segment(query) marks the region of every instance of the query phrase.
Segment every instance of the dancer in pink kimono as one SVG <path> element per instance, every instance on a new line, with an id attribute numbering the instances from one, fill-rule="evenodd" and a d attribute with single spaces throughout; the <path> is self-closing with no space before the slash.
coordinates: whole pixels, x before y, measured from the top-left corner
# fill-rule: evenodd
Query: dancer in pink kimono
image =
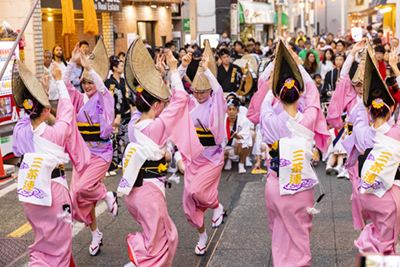
<path id="1" fill-rule="evenodd" d="M 356 53 L 365 47 L 365 42 L 361 41 L 354 46 L 343 65 L 340 75 L 340 80 L 332 97 L 329 106 L 326 119 L 330 125 L 340 131 L 343 126 L 343 123 L 341 117 L 345 109 L 349 117 L 348 126 L 348 133 L 349 135 L 343 143 L 344 148 L 352 146 L 352 138 L 350 138 L 352 133 L 352 128 L 355 118 L 353 115 L 353 111 L 356 105 L 361 102 L 363 91 L 363 77 L 361 75 L 364 63 L 360 63 L 357 71 L 352 80 L 350 79 L 349 72 L 355 57 Z M 358 199 L 358 194 L 357 190 L 359 183 L 357 164 L 352 167 L 347 167 L 349 174 L 345 173 L 345 177 L 348 177 L 352 183 L 353 193 L 351 197 L 352 203 L 352 209 L 354 229 L 362 229 L 365 225 L 361 205 Z M 349 153 L 348 161 L 357 160 Z"/>
<path id="2" fill-rule="evenodd" d="M 269 90 L 262 104 L 260 122 L 260 129 L 263 139 L 271 148 L 270 154 L 272 158 L 266 184 L 265 195 L 269 226 L 272 237 L 272 253 L 274 266 L 285 267 L 310 266 L 311 256 L 309 238 L 312 225 L 313 203 L 313 187 L 318 183 L 318 179 L 310 164 L 313 155 L 312 150 L 315 143 L 320 150 L 325 150 L 329 134 L 319 101 L 319 93 L 310 76 L 301 65 L 297 56 L 292 50 L 290 55 L 284 44 L 280 42 L 275 67 L 268 86 L 274 90 Z M 274 95 L 279 98 L 284 110 L 278 113 L 273 108 Z M 298 111 L 298 104 L 300 96 L 305 96 L 306 100 L 304 112 Z"/>
<path id="3" fill-rule="evenodd" d="M 166 161 L 165 157 L 167 140 L 172 140 L 177 146 L 182 155 L 183 160 L 186 166 L 190 166 L 190 162 L 202 152 L 203 148 L 198 140 L 197 135 L 189 115 L 187 100 L 188 96 L 184 88 L 177 70 L 177 61 L 171 53 L 167 56 L 167 63 L 171 73 L 173 95 L 168 106 L 164 110 L 165 104 L 170 95 L 168 85 L 158 83 L 152 84 L 151 80 L 160 76 L 155 69 L 150 55 L 146 58 L 137 58 L 136 53 L 141 50 L 148 53 L 142 41 L 138 38 L 132 44 L 127 54 L 128 58 L 125 75 L 129 86 L 137 92 L 137 111 L 132 117 L 129 127 L 130 144 L 126 148 L 123 162 L 124 168 L 123 177 L 117 190 L 125 194 L 125 203 L 131 215 L 139 222 L 143 229 L 142 233 L 136 233 L 128 235 L 127 242 L 131 262 L 124 266 L 171 266 L 178 243 L 178 235 L 177 230 L 167 211 L 165 195 L 166 175 Z M 133 73 L 143 87 L 138 90 L 132 86 L 132 77 L 128 72 Z M 147 68 L 142 65 L 143 61 L 148 62 Z M 137 68 L 137 61 L 141 62 L 141 68 Z M 148 72 L 153 74 L 148 76 Z"/>
<path id="4" fill-rule="evenodd" d="M 55 125 L 50 127 L 46 125 L 50 112 L 50 104 L 43 88 L 23 63 L 17 62 L 18 69 L 14 69 L 13 78 L 13 93 L 16 104 L 25 110 L 25 117 L 18 122 L 14 130 L 14 138 L 13 151 L 16 156 L 21 158 L 20 170 L 18 184 L 18 195 L 23 204 L 26 216 L 35 234 L 35 242 L 30 247 L 30 266 L 58 266 L 62 267 L 75 266 L 72 256 L 72 214 L 71 203 L 63 165 L 69 161 L 68 153 L 72 159 L 73 153 L 69 152 L 76 147 L 67 147 L 70 142 L 69 138 L 75 134 L 76 115 L 67 90 L 62 80 L 61 70 L 55 64 L 51 71 L 56 83 L 60 98 Z M 20 75 L 25 80 L 35 81 L 24 85 L 22 80 L 18 81 Z M 85 162 L 77 163 L 77 168 L 81 169 L 85 166 Z M 49 86 L 44 77 L 41 84 Z M 30 159 L 32 156 L 34 160 L 31 165 Z M 66 146 L 68 154 L 64 153 Z M 47 171 L 43 172 L 48 166 Z"/>
<path id="5" fill-rule="evenodd" d="M 88 60 L 77 44 L 71 58 L 63 77 L 64 82 L 67 88 L 77 116 L 77 125 L 82 136 L 87 145 L 79 148 L 80 153 L 77 160 L 85 160 L 88 156 L 90 159 L 90 164 L 84 169 L 79 171 L 74 167 L 72 176 L 70 192 L 74 211 L 74 219 L 89 225 L 92 232 L 92 241 L 89 247 L 89 251 L 92 256 L 97 255 L 100 250 L 102 243 L 103 234 L 98 230 L 95 213 L 95 206 L 100 199 L 105 201 L 112 216 L 116 216 L 118 211 L 117 197 L 116 192 L 107 191 L 105 185 L 101 183 L 105 176 L 110 164 L 113 151 L 111 141 L 109 137 L 113 130 L 114 110 L 114 98 L 105 86 L 101 77 L 96 73 L 94 69 L 104 70 L 109 68 L 102 68 L 101 64 L 107 64 L 107 55 L 101 38 L 93 51 L 93 60 Z M 69 82 L 72 71 L 79 60 L 85 69 L 82 75 L 81 87 L 84 91 L 83 94 L 77 91 L 73 85 Z M 88 148 L 90 154 L 86 153 Z M 103 56 L 106 60 L 102 61 Z"/>
<path id="6" fill-rule="evenodd" d="M 225 137 L 225 116 L 227 107 L 222 88 L 219 84 L 212 71 L 210 70 L 215 63 L 208 53 L 204 53 L 203 58 L 203 65 L 198 70 L 192 85 L 193 97 L 188 98 L 189 104 L 190 115 L 195 126 L 200 141 L 205 150 L 188 166 L 186 166 L 184 176 L 185 182 L 183 196 L 183 208 L 187 219 L 190 225 L 198 229 L 199 233 L 199 240 L 195 248 L 196 255 L 205 255 L 207 244 L 207 235 L 204 224 L 204 211 L 209 208 L 213 210 L 212 227 L 219 227 L 222 222 L 225 215 L 224 209 L 218 198 L 218 185 L 224 163 L 224 153 L 221 145 L 224 141 Z"/>
<path id="7" fill-rule="evenodd" d="M 396 247 L 397 239 L 400 233 L 400 173 L 398 169 L 400 158 L 400 120 L 394 125 L 388 123 L 394 108 L 395 103 L 388 89 L 380 75 L 378 68 L 371 59 L 372 55 L 368 52 L 365 67 L 363 104 L 358 104 L 354 110 L 357 114 L 353 129 L 354 141 L 353 153 L 358 159 L 358 171 L 362 180 L 358 189 L 359 197 L 365 216 L 372 222 L 366 225 L 358 238 L 354 243 L 360 252 L 371 253 L 396 254 Z M 397 77 L 397 82 L 400 83 L 400 72 L 397 66 L 397 59 L 396 52 L 392 52 L 390 60 L 391 66 Z M 370 118 L 373 122 L 373 126 L 369 126 Z"/>

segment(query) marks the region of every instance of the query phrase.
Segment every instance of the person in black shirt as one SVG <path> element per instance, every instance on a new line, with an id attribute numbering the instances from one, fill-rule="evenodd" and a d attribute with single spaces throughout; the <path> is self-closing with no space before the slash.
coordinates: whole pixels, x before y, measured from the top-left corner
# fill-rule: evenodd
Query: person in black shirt
<path id="1" fill-rule="evenodd" d="M 115 56 L 110 61 L 110 70 L 113 71 L 113 75 L 105 81 L 105 85 L 114 96 L 114 108 L 115 118 L 113 126 L 115 130 L 111 135 L 111 139 L 113 140 L 113 156 L 109 171 L 109 175 L 116 175 L 115 171 L 120 167 L 117 166 L 121 164 L 124 151 L 129 142 L 128 133 L 128 125 L 130 120 L 132 107 L 134 102 L 132 94 L 129 94 L 124 79 L 120 77 L 124 70 L 124 62 Z"/>
<path id="2" fill-rule="evenodd" d="M 230 52 L 226 49 L 221 49 L 220 56 L 222 63 L 218 68 L 217 74 L 218 72 L 217 78 L 219 83 L 223 89 L 223 91 L 227 93 L 232 92 L 237 92 L 240 86 L 242 79 L 245 80 L 245 75 L 244 77 L 240 67 L 234 64 L 230 63 Z"/>
<path id="3" fill-rule="evenodd" d="M 328 72 L 325 76 L 324 84 L 323 89 L 321 92 L 321 101 L 326 102 L 330 102 L 331 97 L 336 88 L 337 85 L 340 79 L 340 72 L 346 58 L 346 54 L 336 54 L 335 57 L 335 68 Z"/>

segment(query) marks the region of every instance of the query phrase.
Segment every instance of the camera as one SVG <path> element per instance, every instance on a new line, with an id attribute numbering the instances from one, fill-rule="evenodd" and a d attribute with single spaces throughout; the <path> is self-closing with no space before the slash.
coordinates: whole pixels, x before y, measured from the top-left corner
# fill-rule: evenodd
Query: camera
<path id="1" fill-rule="evenodd" d="M 386 83 L 388 86 L 392 86 L 396 84 L 396 76 L 390 76 L 386 78 Z"/>

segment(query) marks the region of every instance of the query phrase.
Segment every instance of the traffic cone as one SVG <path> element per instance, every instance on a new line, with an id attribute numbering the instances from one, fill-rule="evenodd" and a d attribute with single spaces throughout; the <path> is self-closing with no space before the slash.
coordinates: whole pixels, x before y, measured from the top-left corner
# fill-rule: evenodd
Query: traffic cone
<path id="1" fill-rule="evenodd" d="M 4 168 L 3 160 L 1 150 L 1 145 L 0 147 L 0 182 L 3 182 L 11 179 L 14 178 L 11 174 L 9 174 L 5 173 Z"/>

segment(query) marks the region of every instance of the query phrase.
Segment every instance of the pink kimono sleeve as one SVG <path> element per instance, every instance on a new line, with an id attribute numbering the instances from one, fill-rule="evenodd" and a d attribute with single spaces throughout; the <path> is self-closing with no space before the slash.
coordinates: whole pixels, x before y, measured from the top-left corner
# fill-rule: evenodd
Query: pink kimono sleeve
<path id="1" fill-rule="evenodd" d="M 355 100 L 356 102 L 357 97 L 356 93 L 354 89 L 351 84 L 351 81 L 349 75 L 346 75 L 339 83 L 336 88 L 335 92 L 334 92 L 330 102 L 327 114 L 326 121 L 333 127 L 339 130 L 343 127 L 343 125 L 341 117 L 343 112 L 348 105 Z M 353 104 L 350 106 L 354 106 Z M 350 112 L 350 110 L 347 111 Z"/>
<path id="2" fill-rule="evenodd" d="M 160 146 L 165 145 L 168 138 L 176 145 L 181 153 L 185 165 L 188 166 L 196 157 L 200 155 L 203 150 L 203 148 L 198 138 L 187 107 L 187 93 L 180 91 L 176 91 L 173 96 L 169 105 L 154 122 L 150 123 L 142 132 Z"/>
<path id="3" fill-rule="evenodd" d="M 320 106 L 319 94 L 318 90 L 315 85 L 312 81 L 311 81 L 306 84 L 306 107 L 303 114 L 303 118 L 300 123 L 300 124 L 304 126 L 310 130 L 315 133 L 314 139 L 317 147 L 322 151 L 326 151 L 327 147 L 327 143 L 330 136 L 329 131 L 328 133 L 326 122 Z"/>

